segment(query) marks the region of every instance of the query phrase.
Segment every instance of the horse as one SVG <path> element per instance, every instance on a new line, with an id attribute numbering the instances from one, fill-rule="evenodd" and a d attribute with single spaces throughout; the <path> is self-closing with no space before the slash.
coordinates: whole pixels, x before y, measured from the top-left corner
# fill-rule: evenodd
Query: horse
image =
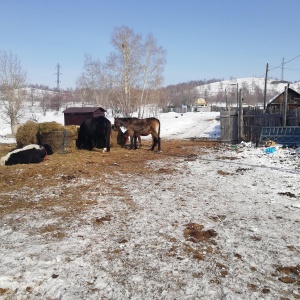
<path id="1" fill-rule="evenodd" d="M 152 152 L 157 145 L 158 151 L 162 150 L 161 149 L 160 130 L 160 121 L 156 118 L 150 118 L 141 119 L 135 118 L 114 118 L 114 129 L 119 131 L 122 126 L 126 128 L 130 137 L 130 149 L 137 149 L 137 135 L 145 136 L 152 135 L 152 145 L 150 149 Z"/>
<path id="2" fill-rule="evenodd" d="M 78 133 L 78 138 L 76 141 L 76 145 L 78 149 L 85 149 L 91 151 L 94 147 L 99 148 L 103 148 L 103 152 L 109 152 L 110 150 L 111 125 L 111 123 L 106 117 L 102 116 L 91 118 L 86 119 L 80 126 Z"/>
<path id="3" fill-rule="evenodd" d="M 117 144 L 123 147 L 126 147 L 126 145 L 128 141 L 130 136 L 129 135 L 128 131 L 127 129 L 124 133 L 120 128 L 118 131 L 117 140 Z M 141 139 L 141 135 L 139 134 L 136 135 L 140 148 L 142 146 Z"/>

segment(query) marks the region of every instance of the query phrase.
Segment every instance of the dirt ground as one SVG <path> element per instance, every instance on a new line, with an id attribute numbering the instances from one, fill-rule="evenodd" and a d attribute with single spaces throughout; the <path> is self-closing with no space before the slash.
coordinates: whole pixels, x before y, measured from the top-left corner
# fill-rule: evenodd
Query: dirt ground
<path id="1" fill-rule="evenodd" d="M 194 299 L 268 299 L 299 299 L 299 262 L 298 209 L 297 190 L 295 168 L 298 161 L 296 156 L 288 157 L 285 165 L 283 157 L 260 161 L 261 154 L 253 149 L 256 154 L 254 165 L 251 154 L 243 163 L 237 156 L 239 149 L 229 147 L 230 151 L 218 141 L 193 139 L 189 140 L 162 140 L 162 152 L 149 151 L 151 140 L 144 140 L 142 147 L 136 150 L 125 149 L 113 144 L 110 152 L 78 150 L 64 154 L 56 153 L 40 164 L 5 166 L 0 166 L 0 222 L 5 238 L 2 267 L 3 279 L 0 288 L 0 298 L 7 299 L 95 299 L 124 299 L 124 290 L 138 299 Z M 15 145 L 1 144 L 0 157 L 8 153 Z M 199 186 L 195 178 L 208 177 L 205 188 Z M 281 190 L 277 189 L 279 174 L 283 183 Z M 156 295 L 151 298 L 141 295 Z"/>
<path id="2" fill-rule="evenodd" d="M 39 164 L 4 166 L 0 166 L 0 189 L 1 201 L 0 220 L 6 213 L 15 213 L 21 210 L 26 211 L 27 209 L 46 210 L 50 210 L 48 208 L 61 206 L 65 218 L 72 216 L 77 212 L 82 213 L 87 205 L 87 200 L 82 200 L 80 188 L 84 189 L 91 188 L 84 185 L 75 188 L 69 187 L 67 183 L 74 179 L 83 180 L 93 177 L 99 177 L 99 185 L 95 189 L 109 190 L 111 194 L 119 194 L 124 192 L 118 186 L 118 176 L 129 173 L 144 176 L 149 176 L 147 164 L 148 160 L 167 160 L 178 157 L 191 158 L 206 148 L 219 147 L 220 142 L 201 139 L 195 140 L 168 140 L 162 141 L 162 151 L 158 153 L 154 152 L 148 150 L 151 145 L 151 141 L 143 141 L 143 145 L 138 150 L 129 150 L 113 144 L 110 152 L 102 153 L 102 149 L 94 149 L 93 151 L 77 150 L 64 154 L 55 153 L 47 158 L 47 160 Z M 62 190 L 55 193 L 62 193 L 58 200 L 54 200 L 50 197 L 39 201 L 33 200 L 34 196 L 40 188 L 59 186 L 57 185 L 62 184 Z M 0 157 L 6 155 L 16 145 L 4 144 L 0 144 Z M 113 174 L 115 177 L 115 186 L 107 187 L 112 184 L 105 182 L 105 177 Z M 172 169 L 162 168 L 159 172 L 172 173 Z"/>

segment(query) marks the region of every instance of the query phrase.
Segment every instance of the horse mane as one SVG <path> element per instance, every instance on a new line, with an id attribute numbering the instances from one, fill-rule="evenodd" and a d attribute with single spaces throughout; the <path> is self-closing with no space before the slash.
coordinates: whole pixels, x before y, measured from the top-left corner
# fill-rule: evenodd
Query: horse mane
<path id="1" fill-rule="evenodd" d="M 122 121 L 126 121 L 125 122 L 129 121 L 133 119 L 139 119 L 135 117 L 117 117 L 114 119 L 118 119 Z"/>

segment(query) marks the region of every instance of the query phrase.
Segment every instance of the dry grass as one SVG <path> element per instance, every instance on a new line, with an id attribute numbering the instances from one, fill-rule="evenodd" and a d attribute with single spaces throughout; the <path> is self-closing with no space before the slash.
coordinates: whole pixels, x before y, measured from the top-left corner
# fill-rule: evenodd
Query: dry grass
<path id="1" fill-rule="evenodd" d="M 0 220 L 4 215 L 29 211 L 50 212 L 53 217 L 65 219 L 72 218 L 83 213 L 97 201 L 91 196 L 95 193 L 112 196 L 122 196 L 128 204 L 134 206 L 123 188 L 118 185 L 118 177 L 127 174 L 133 174 L 143 176 L 151 175 L 147 162 L 151 160 L 161 160 L 166 161 L 166 167 L 158 169 L 159 173 L 172 173 L 173 169 L 168 167 L 167 162 L 177 157 L 188 158 L 199 154 L 203 148 L 219 146 L 219 142 L 215 142 L 199 140 L 170 140 L 162 142 L 162 152 L 158 153 L 149 151 L 151 141 L 143 141 L 144 146 L 137 150 L 130 150 L 119 147 L 113 140 L 111 151 L 103 154 L 99 149 L 93 151 L 79 150 L 64 154 L 56 154 L 49 156 L 48 160 L 40 164 L 5 166 L 0 166 Z M 0 149 L 0 157 L 6 155 L 15 145 L 1 144 Z M 42 229 L 46 232 L 50 227 Z"/>

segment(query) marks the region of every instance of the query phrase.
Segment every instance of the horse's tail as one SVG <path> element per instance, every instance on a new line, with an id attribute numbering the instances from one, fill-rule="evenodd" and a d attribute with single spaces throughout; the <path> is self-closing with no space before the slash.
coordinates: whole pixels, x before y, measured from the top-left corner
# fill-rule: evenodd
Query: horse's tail
<path id="1" fill-rule="evenodd" d="M 160 135 L 161 123 L 159 119 L 157 119 L 158 121 L 158 142 L 157 140 L 158 147 L 158 151 L 162 150 L 161 149 L 161 140 Z"/>
<path id="2" fill-rule="evenodd" d="M 158 138 L 160 138 L 160 132 L 161 124 L 159 118 L 158 120 L 159 127 L 158 130 Z"/>

